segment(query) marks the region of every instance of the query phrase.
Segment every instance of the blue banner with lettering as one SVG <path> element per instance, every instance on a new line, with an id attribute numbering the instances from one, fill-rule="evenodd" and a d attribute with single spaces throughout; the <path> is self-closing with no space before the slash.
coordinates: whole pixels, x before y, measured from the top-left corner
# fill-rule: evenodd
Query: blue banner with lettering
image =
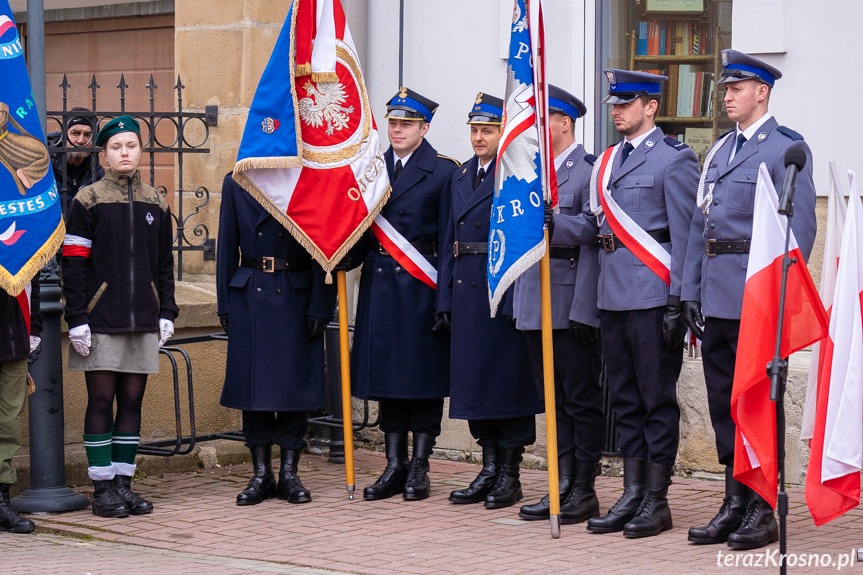
<path id="1" fill-rule="evenodd" d="M 45 140 L 32 93 L 20 38 L 8 0 L 0 0 L 0 288 L 16 297 L 25 288 L 35 274 L 52 258 L 63 241 L 64 227 L 58 193 Z"/>

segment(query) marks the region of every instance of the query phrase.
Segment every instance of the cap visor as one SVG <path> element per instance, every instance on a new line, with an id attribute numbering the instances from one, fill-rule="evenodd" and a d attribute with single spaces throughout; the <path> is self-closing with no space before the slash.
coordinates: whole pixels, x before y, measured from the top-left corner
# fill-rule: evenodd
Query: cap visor
<path id="1" fill-rule="evenodd" d="M 637 99 L 640 95 L 624 95 L 608 94 L 600 103 L 613 105 L 618 104 L 625 104 Z"/>
<path id="2" fill-rule="evenodd" d="M 500 125 L 502 122 L 501 118 L 496 117 L 492 116 L 480 115 L 470 116 L 467 124 L 491 124 Z"/>

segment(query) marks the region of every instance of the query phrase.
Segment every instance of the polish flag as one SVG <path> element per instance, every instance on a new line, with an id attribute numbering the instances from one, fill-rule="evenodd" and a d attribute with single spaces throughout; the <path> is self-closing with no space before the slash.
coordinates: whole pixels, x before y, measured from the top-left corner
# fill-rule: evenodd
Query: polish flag
<path id="1" fill-rule="evenodd" d="M 826 353 L 822 354 L 822 363 L 819 375 L 816 413 L 806 485 L 806 499 L 815 523 L 821 526 L 860 504 L 860 473 L 863 456 L 863 310 L 863 220 L 863 207 L 854 177 L 852 176 L 848 210 L 842 238 L 832 302 L 835 312 L 830 317 L 829 336 L 825 341 Z"/>
<path id="2" fill-rule="evenodd" d="M 766 372 L 766 364 L 773 359 L 779 315 L 779 304 L 786 233 L 790 232 L 786 217 L 778 213 L 778 197 L 765 165 L 761 164 L 757 181 L 750 255 L 744 292 L 738 348 L 731 402 L 731 413 L 736 426 L 734 475 L 736 479 L 748 485 L 775 508 L 778 476 L 776 435 L 776 403 L 769 400 L 771 382 Z M 828 319 L 792 231 L 788 246 L 789 254 L 797 263 L 789 267 L 787 280 L 783 330 L 780 351 L 783 358 L 825 337 L 828 326 Z"/>

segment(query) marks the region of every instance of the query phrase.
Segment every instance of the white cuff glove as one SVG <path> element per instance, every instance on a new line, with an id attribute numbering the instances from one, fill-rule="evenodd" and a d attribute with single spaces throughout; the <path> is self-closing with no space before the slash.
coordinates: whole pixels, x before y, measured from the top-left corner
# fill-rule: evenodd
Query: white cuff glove
<path id="1" fill-rule="evenodd" d="M 84 324 L 71 328 L 69 331 L 69 338 L 75 351 L 79 354 L 84 357 L 88 356 L 90 352 L 91 343 L 91 331 L 88 324 Z"/>
<path id="2" fill-rule="evenodd" d="M 30 354 L 34 352 L 41 342 L 41 337 L 29 335 Z"/>
<path id="3" fill-rule="evenodd" d="M 159 347 L 161 347 L 170 339 L 174 332 L 174 325 L 172 321 L 167 319 L 163 318 L 159 320 L 160 336 Z"/>

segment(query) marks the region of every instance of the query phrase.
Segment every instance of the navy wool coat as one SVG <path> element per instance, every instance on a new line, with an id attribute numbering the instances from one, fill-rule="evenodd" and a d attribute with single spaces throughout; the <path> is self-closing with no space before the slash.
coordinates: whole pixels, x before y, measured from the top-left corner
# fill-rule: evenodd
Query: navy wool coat
<path id="1" fill-rule="evenodd" d="M 524 335 L 512 328 L 503 316 L 512 314 L 512 296 L 507 293 L 495 318 L 491 318 L 487 278 L 488 254 L 453 256 L 453 242 L 487 242 L 493 198 L 495 175 L 494 165 L 477 189 L 473 190 L 473 182 L 478 166 L 478 157 L 474 157 L 454 172 L 445 191 L 450 204 L 445 247 L 441 250 L 438 298 L 438 311 L 450 311 L 452 315 L 450 417 L 458 419 L 500 419 L 533 415 L 542 411 L 534 379 Z"/>
<path id="2" fill-rule="evenodd" d="M 352 353 L 352 373 L 353 395 L 365 399 L 398 398 L 404 399 L 441 398 L 449 395 L 449 334 L 443 331 L 433 332 L 436 291 L 410 274 L 392 256 L 380 254 L 375 237 L 369 231 L 361 243 L 361 250 L 352 251 L 352 259 L 358 251 L 365 252 L 361 277 Z M 412 154 L 395 182 L 388 202 L 381 213 L 410 243 L 433 243 L 440 246 L 444 238 L 446 219 L 441 217 L 440 201 L 443 188 L 457 163 L 442 156 L 424 139 L 419 148 Z M 394 155 L 391 147 L 385 154 L 386 166 L 391 179 L 394 172 Z M 438 262 L 437 254 L 423 254 L 436 269 Z"/>
<path id="3" fill-rule="evenodd" d="M 221 404 L 226 407 L 250 411 L 299 411 L 321 409 L 324 405 L 324 338 L 308 339 L 307 318 L 332 319 L 334 303 L 333 286 L 324 284 L 324 273 L 318 264 L 312 263 L 311 269 L 284 270 L 271 273 L 239 266 L 240 255 L 257 259 L 265 257 L 310 261 L 311 257 L 281 224 L 271 216 L 227 174 L 223 182 L 218 239 L 217 266 L 218 315 L 229 315 L 227 362 Z"/>

